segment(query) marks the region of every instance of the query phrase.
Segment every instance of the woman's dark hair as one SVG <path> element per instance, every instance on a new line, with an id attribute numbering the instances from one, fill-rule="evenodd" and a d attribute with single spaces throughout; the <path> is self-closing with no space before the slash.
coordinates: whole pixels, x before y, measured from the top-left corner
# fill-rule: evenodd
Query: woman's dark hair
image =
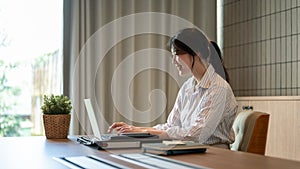
<path id="1" fill-rule="evenodd" d="M 176 39 L 173 37 L 172 39 L 172 43 L 171 48 L 173 45 L 175 49 L 178 50 L 178 49 L 183 51 L 193 56 L 197 55 L 196 54 L 192 49 L 180 41 Z"/>
<path id="2" fill-rule="evenodd" d="M 213 41 L 210 41 L 210 42 L 215 49 L 215 50 L 217 53 L 223 66 L 224 71 L 225 75 L 225 79 L 229 84 L 230 82 L 230 78 L 226 68 L 223 63 L 223 60 L 221 51 L 217 43 Z"/>
<path id="3" fill-rule="evenodd" d="M 180 31 L 174 36 L 170 39 L 169 43 L 170 51 L 172 47 L 176 47 L 175 48 L 186 52 L 193 56 L 196 56 L 196 52 L 197 54 L 199 52 L 201 57 L 206 60 L 208 58 L 209 54 L 209 44 L 207 39 L 204 33 L 195 28 L 187 28 Z"/>

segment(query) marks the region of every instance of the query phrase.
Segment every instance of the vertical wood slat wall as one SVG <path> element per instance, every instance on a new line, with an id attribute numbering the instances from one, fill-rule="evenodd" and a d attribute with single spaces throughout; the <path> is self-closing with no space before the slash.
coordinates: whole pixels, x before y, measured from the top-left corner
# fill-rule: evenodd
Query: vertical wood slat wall
<path id="1" fill-rule="evenodd" d="M 299 143 L 300 135 L 300 115 L 299 111 L 300 107 L 300 96 L 272 96 L 270 97 L 259 96 L 255 97 L 236 97 L 239 107 L 238 112 L 241 112 L 243 106 L 251 106 L 257 111 L 265 112 L 270 114 L 269 125 L 268 129 L 267 142 L 265 155 L 270 156 L 287 159 L 300 161 L 300 141 Z"/>
<path id="2" fill-rule="evenodd" d="M 224 57 L 224 62 L 228 70 L 231 80 L 231 85 L 236 96 L 293 96 L 300 95 L 300 0 L 220 0 L 221 4 L 217 6 L 223 11 L 223 22 L 217 26 L 223 34 L 223 41 L 221 44 Z"/>

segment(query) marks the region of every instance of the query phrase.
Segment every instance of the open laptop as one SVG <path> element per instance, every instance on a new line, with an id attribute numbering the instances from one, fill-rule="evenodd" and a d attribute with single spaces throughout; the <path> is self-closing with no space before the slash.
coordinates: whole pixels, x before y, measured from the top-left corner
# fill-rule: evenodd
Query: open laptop
<path id="1" fill-rule="evenodd" d="M 96 118 L 93 107 L 92 108 L 91 100 L 89 99 L 84 99 L 84 103 L 88 114 L 88 117 L 90 121 L 93 133 L 94 140 L 100 140 L 104 141 L 105 140 L 109 140 L 113 138 L 111 137 L 115 137 L 119 138 L 124 137 L 116 134 L 101 134 Z"/>
<path id="2" fill-rule="evenodd" d="M 116 134 L 101 134 L 96 118 L 93 107 L 92 108 L 91 100 L 89 99 L 84 99 L 84 103 L 88 114 L 88 117 L 90 121 L 93 133 L 93 136 L 81 136 L 77 138 L 77 141 L 86 145 L 93 145 L 98 141 L 106 141 L 111 140 L 115 141 L 119 140 L 120 141 L 123 139 L 136 138 L 143 138 L 154 137 L 154 135 L 152 135 L 149 133 L 125 133 L 120 135 Z"/>
<path id="3" fill-rule="evenodd" d="M 93 133 L 96 138 L 101 139 L 102 139 L 101 136 L 97 121 L 96 120 L 95 114 L 92 106 L 91 101 L 90 99 L 84 99 L 85 108 L 86 108 L 88 115 L 88 117 L 90 121 Z"/>
<path id="4" fill-rule="evenodd" d="M 112 136 L 118 136 L 115 134 L 104 134 L 106 135 L 101 134 L 99 128 L 94 111 L 93 106 L 92 108 L 91 100 L 89 99 L 84 99 L 84 103 L 88 116 L 89 119 L 91 124 L 93 135 L 85 136 L 81 136 L 77 138 L 77 141 L 85 145 L 95 145 L 96 140 L 97 141 L 110 140 Z"/>

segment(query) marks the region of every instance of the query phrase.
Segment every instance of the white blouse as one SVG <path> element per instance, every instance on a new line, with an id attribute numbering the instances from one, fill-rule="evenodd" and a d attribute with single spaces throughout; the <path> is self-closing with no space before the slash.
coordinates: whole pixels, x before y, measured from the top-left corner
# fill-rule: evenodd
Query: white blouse
<path id="1" fill-rule="evenodd" d="M 180 89 L 174 106 L 167 119 L 167 123 L 154 126 L 155 129 L 165 130 L 169 138 L 183 140 L 190 140 L 205 144 L 223 144 L 221 143 L 229 144 L 234 141 L 232 126 L 237 110 L 237 103 L 231 88 L 227 82 L 215 72 L 214 68 L 210 65 L 197 86 L 194 77 L 189 78 Z"/>

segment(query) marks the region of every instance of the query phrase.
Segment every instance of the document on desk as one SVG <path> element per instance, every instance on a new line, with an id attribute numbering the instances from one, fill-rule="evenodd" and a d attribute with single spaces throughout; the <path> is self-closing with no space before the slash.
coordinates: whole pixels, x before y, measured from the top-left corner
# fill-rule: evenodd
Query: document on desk
<path id="1" fill-rule="evenodd" d="M 168 158 L 157 155 L 155 155 L 147 153 L 129 153 L 127 154 L 121 154 L 115 155 L 117 154 L 111 154 L 111 156 L 121 160 L 143 167 L 151 169 L 171 169 L 169 168 L 176 169 L 207 169 L 207 167 L 205 167 L 188 163 L 181 161 Z"/>
<path id="2" fill-rule="evenodd" d="M 126 169 L 130 169 L 127 167 L 113 162 L 96 156 L 92 155 L 88 156 L 82 156 L 64 157 L 54 157 L 54 161 L 55 160 L 63 164 L 72 169 L 84 169 L 82 168 L 91 169 L 101 168 L 110 169 L 121 169 L 119 168 Z"/>

